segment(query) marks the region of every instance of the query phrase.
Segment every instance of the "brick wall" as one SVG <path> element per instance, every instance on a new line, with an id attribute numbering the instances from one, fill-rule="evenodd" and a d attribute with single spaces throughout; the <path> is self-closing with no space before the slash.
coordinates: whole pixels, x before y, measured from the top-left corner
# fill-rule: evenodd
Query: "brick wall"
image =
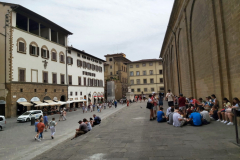
<path id="1" fill-rule="evenodd" d="M 173 93 L 178 95 L 178 75 L 180 80 L 180 91 L 187 97 L 192 96 L 199 98 L 215 94 L 221 103 L 222 98 L 226 97 L 232 100 L 233 96 L 240 98 L 240 32 L 240 0 L 217 0 L 213 1 L 205 0 L 193 0 L 189 1 L 179 0 L 175 0 L 168 27 L 165 37 L 160 55 L 163 59 L 164 69 L 164 74 L 166 90 L 171 89 Z M 180 63 L 177 69 L 177 61 Z M 174 46 L 177 45 L 177 51 Z M 177 42 L 176 44 L 175 43 L 175 37 Z"/>

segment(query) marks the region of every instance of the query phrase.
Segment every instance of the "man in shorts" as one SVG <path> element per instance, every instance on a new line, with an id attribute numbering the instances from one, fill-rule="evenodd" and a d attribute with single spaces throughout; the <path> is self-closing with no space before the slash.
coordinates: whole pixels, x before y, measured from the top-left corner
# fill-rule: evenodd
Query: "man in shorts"
<path id="1" fill-rule="evenodd" d="M 156 95 L 154 91 L 152 94 L 151 100 L 153 101 L 153 108 L 154 116 L 153 114 L 154 119 L 157 118 L 157 101 L 155 97 Z"/>
<path id="2" fill-rule="evenodd" d="M 185 118 L 186 116 L 186 100 L 183 96 L 183 94 L 178 95 L 180 96 L 179 100 L 178 98 L 179 110 L 182 110 Z"/>

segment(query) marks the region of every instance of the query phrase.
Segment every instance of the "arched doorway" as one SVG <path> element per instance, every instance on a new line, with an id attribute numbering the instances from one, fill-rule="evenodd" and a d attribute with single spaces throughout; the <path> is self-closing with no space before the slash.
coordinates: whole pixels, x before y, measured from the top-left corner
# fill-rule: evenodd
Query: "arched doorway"
<path id="1" fill-rule="evenodd" d="M 5 108 L 6 102 L 4 100 L 0 100 L 0 115 L 4 115 L 5 117 Z"/>
<path id="2" fill-rule="evenodd" d="M 27 111 L 27 106 L 24 106 L 19 103 L 17 103 L 17 111 L 16 109 L 17 115 L 20 115 Z M 24 98 L 20 98 L 16 101 L 19 102 L 26 102 L 28 101 Z"/>
<path id="3" fill-rule="evenodd" d="M 43 100 L 43 101 L 46 100 L 50 100 L 52 99 L 48 96 L 45 96 Z"/>

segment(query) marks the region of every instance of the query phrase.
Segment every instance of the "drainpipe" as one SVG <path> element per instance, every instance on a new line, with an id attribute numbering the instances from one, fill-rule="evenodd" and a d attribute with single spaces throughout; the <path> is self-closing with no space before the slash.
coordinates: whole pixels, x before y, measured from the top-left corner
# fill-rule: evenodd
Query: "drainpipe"
<path id="1" fill-rule="evenodd" d="M 68 91 L 69 87 L 68 80 L 68 69 L 67 64 L 68 66 L 67 61 L 67 57 L 68 49 L 68 45 L 66 45 L 67 41 L 66 43 L 66 39 L 65 38 L 66 51 L 65 59 L 66 69 L 66 77 L 67 91 L 67 102 L 69 98 L 68 95 Z"/>

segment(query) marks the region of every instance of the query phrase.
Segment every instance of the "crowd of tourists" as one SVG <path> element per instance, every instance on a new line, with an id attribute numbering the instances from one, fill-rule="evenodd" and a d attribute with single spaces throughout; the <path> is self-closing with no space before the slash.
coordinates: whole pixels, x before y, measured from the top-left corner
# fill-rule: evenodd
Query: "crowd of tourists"
<path id="1" fill-rule="evenodd" d="M 238 98 L 233 98 L 232 103 L 226 98 L 223 98 L 223 107 L 221 110 L 219 107 L 219 101 L 215 95 L 207 96 L 205 100 L 201 98 L 195 99 L 197 98 L 191 97 L 187 98 L 180 94 L 179 97 L 173 95 L 173 94 L 169 89 L 165 97 L 161 92 L 157 98 L 154 92 L 150 95 L 147 104 L 147 108 L 150 109 L 150 121 L 156 120 L 159 122 L 165 122 L 176 127 L 180 127 L 189 124 L 193 126 L 200 126 L 209 124 L 212 121 L 217 121 L 227 125 L 233 125 L 234 113 L 236 111 L 236 116 L 240 116 L 240 102 Z M 163 101 L 164 99 L 168 101 L 168 107 L 165 114 L 163 108 Z M 157 111 L 157 106 L 159 106 L 159 111 Z"/>

